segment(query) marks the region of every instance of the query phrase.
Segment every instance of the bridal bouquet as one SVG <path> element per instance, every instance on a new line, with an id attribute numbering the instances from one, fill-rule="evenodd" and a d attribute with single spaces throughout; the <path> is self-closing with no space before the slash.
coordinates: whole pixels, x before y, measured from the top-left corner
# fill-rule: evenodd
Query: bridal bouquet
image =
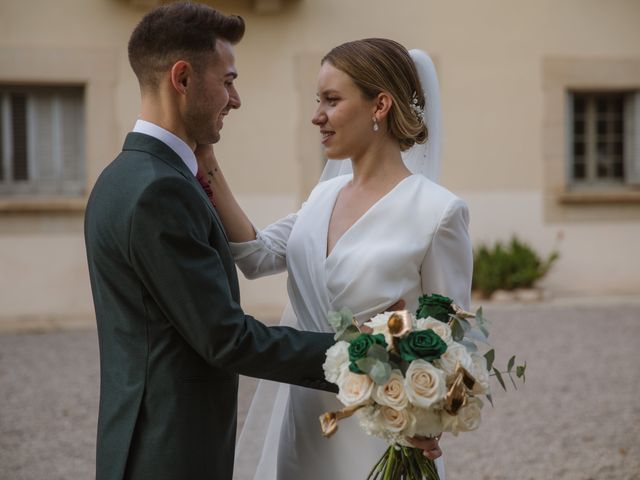
<path id="1" fill-rule="evenodd" d="M 515 383 L 512 374 L 524 381 L 526 364 L 517 366 L 514 372 L 515 356 L 509 360 L 505 373 L 493 367 L 495 353 L 492 349 L 481 355 L 478 344 L 488 344 L 488 324 L 479 308 L 475 314 L 462 310 L 446 297 L 435 294 L 421 297 L 415 317 L 409 311 L 387 312 L 374 317 L 364 324 L 372 329 L 372 333 L 362 333 L 348 310 L 330 312 L 328 320 L 335 329 L 337 342 L 327 351 L 324 369 L 326 380 L 339 386 L 338 400 L 345 406 L 341 411 L 324 413 L 320 418 L 323 434 L 328 437 L 337 431 L 339 420 L 355 414 L 361 427 L 366 433 L 386 440 L 391 445 L 368 475 L 368 479 L 439 480 L 434 463 L 409 444 L 406 438 L 416 436 L 436 437 L 443 432 L 457 433 L 478 429 L 484 396 L 491 402 L 489 378 L 494 375 L 505 390 L 504 373 Z"/>

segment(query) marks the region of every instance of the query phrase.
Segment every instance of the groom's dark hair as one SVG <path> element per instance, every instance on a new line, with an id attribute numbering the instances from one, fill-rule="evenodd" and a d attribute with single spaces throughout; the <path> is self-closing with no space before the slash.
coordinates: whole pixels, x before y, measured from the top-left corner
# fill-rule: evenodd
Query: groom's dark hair
<path id="1" fill-rule="evenodd" d="M 209 6 L 188 2 L 178 2 L 161 6 L 147 13 L 132 32 L 128 46 L 129 62 L 141 86 L 154 88 L 158 87 L 160 74 L 166 71 L 178 60 L 185 60 L 191 63 L 195 71 L 204 68 L 212 57 L 218 39 L 225 40 L 232 44 L 236 44 L 242 39 L 245 29 L 244 21 L 241 17 L 232 15 L 227 16 Z"/>

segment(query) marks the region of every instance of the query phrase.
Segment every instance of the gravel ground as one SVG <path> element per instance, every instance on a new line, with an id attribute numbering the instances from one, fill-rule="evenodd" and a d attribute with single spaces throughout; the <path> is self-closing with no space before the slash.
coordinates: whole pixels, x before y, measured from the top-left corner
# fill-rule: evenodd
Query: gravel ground
<path id="1" fill-rule="evenodd" d="M 497 365 L 505 365 L 510 353 L 528 361 L 527 382 L 516 391 L 502 392 L 497 383 L 493 384 L 495 409 L 486 405 L 483 424 L 478 431 L 443 439 L 448 479 L 489 480 L 563 479 L 572 480 L 623 480 L 640 479 L 640 371 L 640 302 L 633 301 L 621 306 L 609 301 L 602 304 L 590 300 L 590 306 L 576 307 L 569 303 L 510 306 L 490 305 L 485 308 L 486 316 L 492 320 L 492 341 L 498 352 Z M 94 478 L 95 430 L 98 394 L 98 351 L 95 330 L 40 333 L 0 334 L 0 480 L 69 480 Z M 241 422 L 255 387 L 254 379 L 242 379 L 240 396 Z"/>

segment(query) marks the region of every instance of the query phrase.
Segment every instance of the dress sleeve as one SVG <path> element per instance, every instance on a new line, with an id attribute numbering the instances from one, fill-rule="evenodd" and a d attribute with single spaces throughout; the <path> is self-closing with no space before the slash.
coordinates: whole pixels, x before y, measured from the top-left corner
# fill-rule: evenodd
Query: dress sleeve
<path id="1" fill-rule="evenodd" d="M 230 242 L 231 251 L 238 266 L 247 279 L 252 279 L 281 272 L 286 270 L 286 250 L 289 236 L 297 218 L 297 212 L 283 218 L 260 231 L 256 229 L 256 239 L 248 242 L 236 243 Z"/>
<path id="2" fill-rule="evenodd" d="M 471 243 L 468 231 L 469 215 L 467 205 L 460 198 L 455 198 L 447 205 L 433 238 L 431 245 L 425 256 L 421 268 L 422 288 L 423 294 L 430 294 L 437 293 L 452 298 L 456 304 L 465 309 L 469 309 L 473 266 L 473 256 Z"/>

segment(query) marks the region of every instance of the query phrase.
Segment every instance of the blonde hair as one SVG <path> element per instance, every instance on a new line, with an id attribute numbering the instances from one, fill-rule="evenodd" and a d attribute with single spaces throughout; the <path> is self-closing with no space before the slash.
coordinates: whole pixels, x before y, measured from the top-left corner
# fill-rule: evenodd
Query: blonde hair
<path id="1" fill-rule="evenodd" d="M 392 97 L 392 104 L 388 116 L 388 130 L 399 143 L 401 151 L 407 150 L 416 143 L 426 143 L 428 131 L 421 114 L 417 110 L 425 109 L 425 98 L 414 63 L 405 47 L 393 40 L 378 38 L 369 38 L 345 43 L 334 48 L 323 58 L 321 64 L 328 63 L 350 76 L 367 99 L 373 99 L 381 92 L 386 92 Z"/>

